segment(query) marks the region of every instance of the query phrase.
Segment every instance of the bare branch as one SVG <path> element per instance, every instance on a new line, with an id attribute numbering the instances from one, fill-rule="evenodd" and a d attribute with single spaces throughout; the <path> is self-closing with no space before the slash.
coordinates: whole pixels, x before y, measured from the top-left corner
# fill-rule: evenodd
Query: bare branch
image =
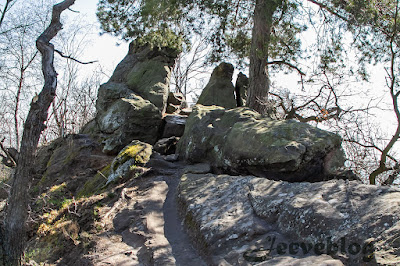
<path id="1" fill-rule="evenodd" d="M 371 185 L 376 183 L 376 178 L 381 174 L 389 170 L 386 165 L 387 156 L 389 152 L 393 147 L 395 143 L 399 140 L 400 136 L 400 113 L 398 100 L 397 93 L 395 93 L 396 78 L 395 71 L 396 57 L 396 53 L 394 50 L 394 46 L 395 38 L 398 34 L 398 21 L 397 21 L 399 13 L 399 0 L 397 0 L 395 12 L 393 20 L 393 29 L 389 37 L 390 37 L 390 54 L 391 58 L 390 63 L 390 69 L 386 71 L 388 72 L 387 80 L 391 83 L 388 86 L 390 91 L 390 95 L 392 99 L 393 109 L 396 115 L 397 121 L 397 127 L 396 131 L 384 149 L 383 149 L 379 163 L 379 167 L 374 170 L 369 177 Z"/>
<path id="2" fill-rule="evenodd" d="M 7 0 L 3 10 L 1 14 L 0 21 L 0 28 L 2 24 L 5 17 L 5 15 L 9 9 L 10 4 L 14 1 L 16 0 Z"/>
<path id="3" fill-rule="evenodd" d="M 319 6 L 321 9 L 325 10 L 339 18 L 349 23 L 355 23 L 353 22 L 352 22 L 347 18 L 337 12 L 325 4 L 322 3 L 314 0 L 306 0 L 308 1 Z"/>
<path id="4" fill-rule="evenodd" d="M 267 65 L 278 64 L 282 64 L 294 69 L 302 76 L 303 76 L 307 75 L 296 66 L 292 64 L 282 60 L 278 60 L 276 61 L 272 61 L 267 63 Z"/>
<path id="5" fill-rule="evenodd" d="M 70 56 L 67 56 L 65 55 L 60 51 L 56 49 L 53 50 L 58 53 L 61 57 L 69 59 L 74 61 L 80 64 L 92 64 L 98 62 L 98 61 L 82 62 Z"/>

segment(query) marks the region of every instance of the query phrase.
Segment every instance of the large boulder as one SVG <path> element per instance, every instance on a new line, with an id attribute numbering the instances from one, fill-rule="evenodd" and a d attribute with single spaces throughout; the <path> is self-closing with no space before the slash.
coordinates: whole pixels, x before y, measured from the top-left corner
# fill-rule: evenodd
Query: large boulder
<path id="1" fill-rule="evenodd" d="M 233 66 L 228 63 L 222 63 L 214 69 L 210 78 L 209 82 L 203 90 L 199 98 L 197 103 L 203 105 L 209 106 L 214 105 L 220 106 L 228 109 L 237 107 L 235 96 L 235 88 L 232 83 L 232 77 L 234 70 Z"/>
<path id="2" fill-rule="evenodd" d="M 314 243 L 323 243 L 326 250 L 331 242 L 331 253 L 344 252 L 353 260 L 351 265 L 359 264 L 376 258 L 377 262 L 386 265 L 398 265 L 400 261 L 400 221 L 400 190 L 388 187 L 379 187 L 360 183 L 355 181 L 333 180 L 328 182 L 292 184 L 285 182 L 276 182 L 257 179 L 251 179 L 251 185 L 254 189 L 248 195 L 256 215 L 269 223 L 275 223 L 283 234 L 294 236 L 303 241 Z"/>
<path id="3" fill-rule="evenodd" d="M 100 115 L 96 119 L 100 132 L 104 133 L 103 146 L 104 144 L 103 152 L 111 154 L 117 154 L 122 148 L 135 139 L 152 144 L 156 142 L 162 122 L 161 114 L 160 110 L 147 100 L 144 100 L 142 97 L 132 94 L 130 98 L 122 98 L 114 102 L 107 111 Z"/>
<path id="4" fill-rule="evenodd" d="M 185 132 L 178 145 L 178 152 L 181 158 L 191 162 L 210 162 L 215 169 L 221 170 L 226 173 L 237 174 L 251 174 L 275 180 L 284 180 L 294 182 L 308 181 L 313 182 L 333 178 L 335 172 L 344 164 L 344 155 L 341 149 L 341 138 L 337 135 L 294 120 L 280 121 L 261 117 L 258 113 L 243 107 L 230 110 L 215 106 L 205 106 L 197 105 L 193 110 L 186 123 Z"/>
<path id="5" fill-rule="evenodd" d="M 165 111 L 169 92 L 169 86 L 171 71 L 176 57 L 178 53 L 175 49 L 165 48 L 151 48 L 148 45 L 138 46 L 134 40 L 130 45 L 128 54 L 119 64 L 108 82 L 100 86 L 96 106 L 97 113 L 94 120 L 84 127 L 83 133 L 90 134 L 102 142 L 104 147 L 103 152 L 114 155 L 133 140 L 139 140 L 153 145 L 157 140 L 159 136 L 162 124 L 162 115 Z"/>
<path id="6" fill-rule="evenodd" d="M 237 176 L 187 173 L 182 176 L 178 190 L 178 201 L 183 212 L 185 225 L 189 228 L 197 245 L 204 253 L 212 256 L 214 265 L 248 265 L 252 262 L 265 262 L 257 265 L 308 265 L 342 265 L 341 261 L 346 265 L 400 265 L 400 221 L 400 189 L 365 185 L 356 181 L 332 180 L 327 182 L 309 183 L 291 183 L 250 176 Z"/>

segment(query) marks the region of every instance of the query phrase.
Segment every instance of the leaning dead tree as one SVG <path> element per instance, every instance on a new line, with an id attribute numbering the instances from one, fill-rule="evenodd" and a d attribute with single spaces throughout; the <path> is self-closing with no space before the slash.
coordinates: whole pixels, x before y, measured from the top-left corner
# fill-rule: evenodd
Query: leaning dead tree
<path id="1" fill-rule="evenodd" d="M 32 179 L 32 166 L 41 134 L 44 129 L 48 114 L 48 110 L 56 95 L 57 79 L 57 74 L 53 66 L 54 58 L 54 46 L 50 42 L 62 28 L 60 17 L 62 12 L 74 4 L 75 0 L 66 0 L 53 6 L 51 23 L 37 39 L 36 45 L 42 56 L 42 70 L 44 77 L 44 85 L 39 95 L 32 100 L 30 109 L 24 127 L 19 156 L 6 211 L 6 216 L 4 224 L 4 259 L 5 265 L 20 265 L 25 243 L 26 233 L 25 222 L 27 217 L 29 200 L 28 193 L 28 189 Z"/>

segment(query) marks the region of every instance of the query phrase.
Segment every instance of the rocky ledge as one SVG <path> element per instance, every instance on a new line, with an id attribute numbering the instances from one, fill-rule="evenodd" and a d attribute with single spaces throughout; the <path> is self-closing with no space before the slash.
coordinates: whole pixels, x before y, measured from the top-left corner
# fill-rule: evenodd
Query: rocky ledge
<path id="1" fill-rule="evenodd" d="M 178 198 L 184 217 L 185 223 L 198 247 L 205 255 L 210 257 L 213 265 L 250 265 L 256 262 L 265 262 L 259 265 L 304 265 L 299 262 L 315 265 L 399 265 L 400 243 L 398 237 L 400 233 L 400 190 L 388 187 L 379 187 L 362 184 L 356 181 L 335 180 L 315 183 L 291 183 L 250 176 L 237 176 L 206 174 L 195 174 L 190 170 L 181 177 Z"/>

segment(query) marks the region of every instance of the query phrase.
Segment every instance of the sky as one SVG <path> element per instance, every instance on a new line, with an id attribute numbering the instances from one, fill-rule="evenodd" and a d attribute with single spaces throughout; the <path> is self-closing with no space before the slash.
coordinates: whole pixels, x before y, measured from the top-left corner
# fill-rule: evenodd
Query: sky
<path id="1" fill-rule="evenodd" d="M 91 46 L 84 49 L 83 58 L 82 60 L 91 61 L 97 60 L 107 72 L 112 72 L 117 65 L 124 57 L 128 51 L 128 43 L 120 40 L 116 37 L 112 36 L 108 34 L 99 35 L 100 31 L 100 25 L 98 21 L 97 22 L 96 12 L 98 0 L 76 0 L 75 4 L 70 8 L 73 10 L 79 12 L 78 16 L 83 16 L 83 18 L 89 22 L 94 24 L 91 37 L 93 40 L 90 45 Z M 74 13 L 69 12 L 68 17 L 74 17 Z"/>

